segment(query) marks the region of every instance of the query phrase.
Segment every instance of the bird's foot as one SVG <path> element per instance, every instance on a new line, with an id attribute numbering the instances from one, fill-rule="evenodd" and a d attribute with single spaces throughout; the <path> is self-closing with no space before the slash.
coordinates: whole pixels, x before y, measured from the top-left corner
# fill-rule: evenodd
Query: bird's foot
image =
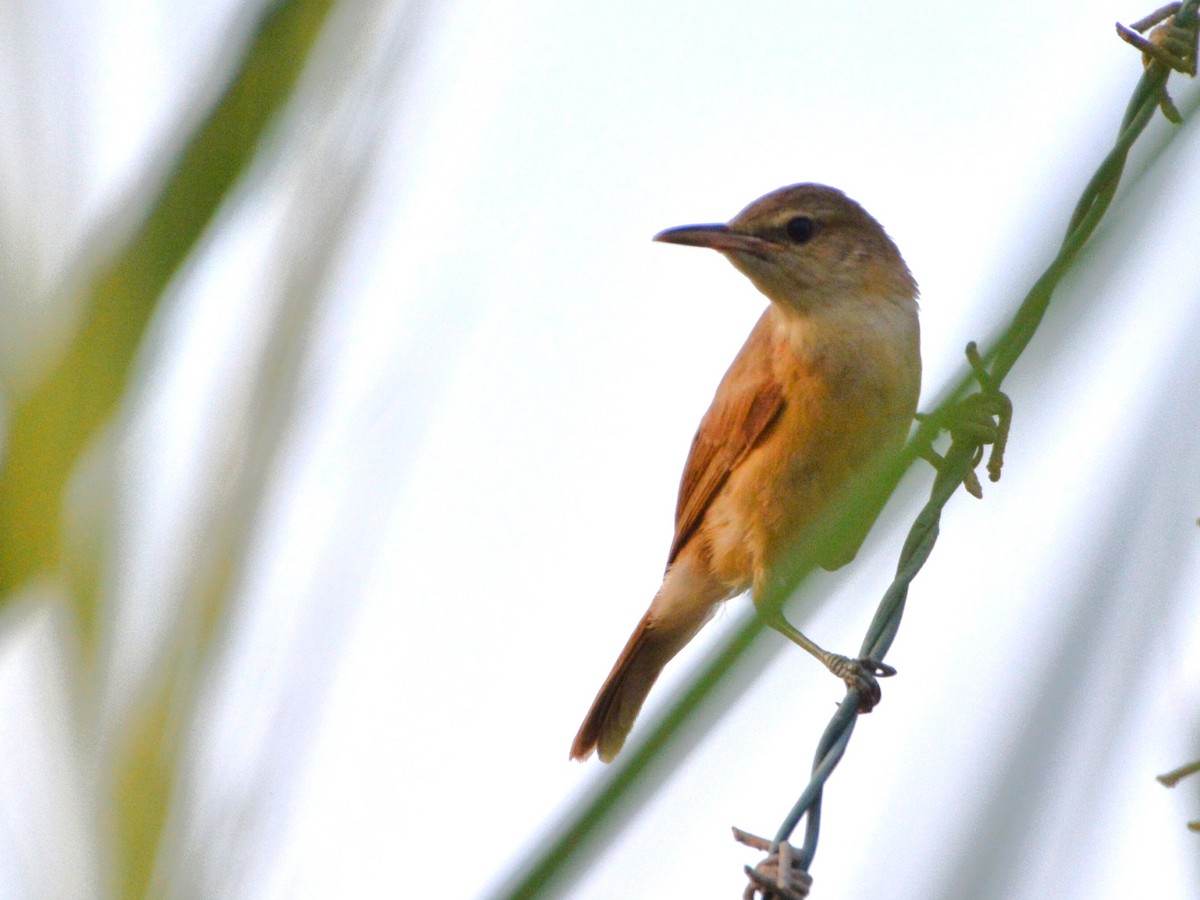
<path id="1" fill-rule="evenodd" d="M 850 690 L 856 691 L 859 699 L 858 712 L 869 713 L 880 701 L 882 693 L 877 678 L 888 677 L 896 674 L 896 669 L 877 660 L 866 658 L 852 659 L 838 654 L 827 654 L 823 661 L 829 670 L 843 681 Z"/>
<path id="2" fill-rule="evenodd" d="M 774 847 L 771 841 L 743 831 L 735 827 L 733 833 L 736 841 L 768 854 L 756 867 L 744 866 L 749 883 L 743 894 L 743 900 L 803 900 L 809 896 L 812 884 L 812 878 L 797 859 L 795 849 L 786 842 Z"/>
<path id="3" fill-rule="evenodd" d="M 872 658 L 853 659 L 825 650 L 789 623 L 779 611 L 759 605 L 758 609 L 767 624 L 811 654 L 846 684 L 849 689 L 857 691 L 859 712 L 870 712 L 881 698 L 881 690 L 876 678 L 894 675 L 896 670 L 892 667 Z M 755 595 L 756 605 L 761 594 L 756 591 Z"/>

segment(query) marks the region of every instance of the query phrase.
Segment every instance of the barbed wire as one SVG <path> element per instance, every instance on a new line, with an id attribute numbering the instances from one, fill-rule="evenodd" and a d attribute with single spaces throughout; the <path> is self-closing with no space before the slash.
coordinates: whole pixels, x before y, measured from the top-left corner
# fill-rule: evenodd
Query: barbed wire
<path id="1" fill-rule="evenodd" d="M 1199 0 L 1166 5 L 1128 28 L 1117 24 L 1118 35 L 1144 52 L 1145 70 L 1130 100 L 1114 146 L 1090 180 L 1074 210 L 1058 253 L 1025 297 L 1009 325 L 981 358 L 973 342 L 966 349 L 972 372 L 933 413 L 924 417 L 901 457 L 911 460 L 919 455 L 934 459 L 937 471 L 929 499 L 912 524 L 899 559 L 896 575 L 884 594 L 861 647 L 860 657 L 881 662 L 897 633 L 911 582 L 929 557 L 938 536 L 941 511 L 961 484 L 978 497 L 980 491 L 973 471 L 982 459 L 984 445 L 993 444 L 988 469 L 991 480 L 998 481 L 1011 408 L 999 387 L 1033 337 L 1049 305 L 1051 295 L 1096 228 L 1115 195 L 1130 149 L 1159 108 L 1173 123 L 1183 121 L 1165 89 L 1171 71 L 1195 75 Z M 816 850 L 819 833 L 821 801 L 824 785 L 844 754 L 861 709 L 857 690 L 849 689 L 818 742 L 809 782 L 770 842 L 735 828 L 734 839 L 768 853 L 756 867 L 745 867 L 749 882 L 743 897 L 770 900 L 796 900 L 807 897 L 813 881 L 808 873 Z M 943 458 L 931 453 L 934 440 L 942 430 L 951 432 L 951 444 Z M 797 849 L 788 844 L 802 817 L 805 821 L 804 843 Z"/>
<path id="2" fill-rule="evenodd" d="M 975 469 L 982 460 L 981 446 L 998 437 L 1003 451 L 1002 425 L 987 413 L 1004 413 L 1005 400 L 998 388 L 1040 324 L 1052 292 L 1099 223 L 1114 194 L 1130 147 L 1158 108 L 1174 110 L 1164 87 L 1170 71 L 1181 67 L 1157 60 L 1149 63 L 1124 115 L 1117 142 L 1091 179 L 1073 213 L 1059 253 L 1022 302 L 1008 327 L 981 357 L 969 346 L 970 372 L 940 394 L 946 398 L 921 420 L 910 441 L 838 506 L 819 519 L 795 545 L 790 569 L 766 603 L 782 604 L 817 566 L 818 559 L 833 545 L 856 533 L 878 513 L 913 462 L 922 457 L 936 460 L 937 472 L 929 499 L 910 527 L 894 579 L 883 596 L 863 643 L 861 655 L 876 659 L 885 654 L 896 634 L 910 584 L 927 559 L 937 538 L 941 511 L 961 483 L 976 494 Z M 620 756 L 606 777 L 564 815 L 514 868 L 509 881 L 494 893 L 499 898 L 528 898 L 544 894 L 592 849 L 605 828 L 616 828 L 615 820 L 629 813 L 639 795 L 630 790 L 665 770 L 654 767 L 664 747 L 755 643 L 765 627 L 761 615 L 742 615 L 690 680 Z M 858 694 L 848 691 L 818 743 L 810 781 L 772 840 L 734 830 L 735 838 L 769 854 L 755 869 L 745 868 L 751 880 L 744 896 L 760 895 L 765 900 L 790 900 L 805 896 L 812 879 L 807 875 L 818 841 L 822 787 L 845 752 L 859 714 Z M 1175 3 L 1152 15 L 1176 15 L 1174 24 L 1191 35 L 1193 62 L 1197 0 L 1190 0 L 1182 7 Z M 936 438 L 948 430 L 952 441 L 943 458 L 931 453 Z M 799 849 L 787 844 L 800 819 L 805 818 L 805 841 Z M 988 475 L 995 481 L 1003 453 L 992 451 Z M 1179 33 L 1174 33 L 1177 64 Z M 992 418 L 990 427 L 982 428 L 984 418 Z"/>

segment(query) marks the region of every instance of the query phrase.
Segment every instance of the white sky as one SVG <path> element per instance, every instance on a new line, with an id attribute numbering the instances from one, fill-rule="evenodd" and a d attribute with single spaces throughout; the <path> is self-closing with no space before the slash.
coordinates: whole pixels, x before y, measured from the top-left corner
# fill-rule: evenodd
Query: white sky
<path id="1" fill-rule="evenodd" d="M 1110 143 L 1140 65 L 1111 29 L 1149 11 L 1116 3 L 916 4 L 571 2 L 440 5 L 373 144 L 372 182 L 347 240 L 306 371 L 304 413 L 275 482 L 226 669 L 214 679 L 194 779 L 196 862 L 231 897 L 373 897 L 484 894 L 607 770 L 566 761 L 574 730 L 661 576 L 682 459 L 713 389 L 765 301 L 719 256 L 649 243 L 664 226 L 726 219 L 768 189 L 810 179 L 841 187 L 885 224 L 921 284 L 926 399 L 961 368 L 964 343 L 990 335 L 1049 258 L 1076 197 Z M 1097 253 L 1115 264 L 1075 279 L 1009 384 L 1017 412 L 1003 481 L 950 503 L 932 560 L 914 585 L 879 710 L 863 721 L 826 794 L 814 897 L 1069 897 L 1195 897 L 1195 787 L 1166 792 L 1152 777 L 1195 756 L 1197 617 L 1176 599 L 1198 596 L 1196 354 L 1193 133 L 1151 179 L 1139 215 L 1104 233 Z M 187 504 L 220 449 L 205 424 L 227 408 L 270 315 L 269 289 L 288 212 L 342 145 L 337 129 L 315 127 L 286 163 L 268 167 L 179 286 L 145 366 L 150 388 L 135 422 L 145 518 L 127 550 L 128 679 L 155 640 L 155 596 L 188 559 Z M 730 824 L 770 835 L 803 786 L 812 750 L 842 690 L 809 659 L 770 637 L 775 660 L 686 758 L 569 894 L 574 897 L 738 896 L 754 854 L 729 839 Z M 71 224 L 120 191 L 193 81 L 225 50 L 223 5 L 126 3 L 106 13 L 60 0 L 46 30 L 82 22 L 78 104 L 93 129 L 82 146 L 60 151 L 86 189 L 56 209 Z M 825 646 L 856 648 L 931 474 L 921 467 L 853 567 L 816 583 L 833 600 L 804 625 Z M 0 672 L 0 753 L 22 744 L 19 698 L 32 664 L 11 649 Z M 726 612 L 668 670 L 646 709 L 651 716 L 731 618 Z M 45 848 L 26 834 L 22 849 L 0 856 L 0 896 L 27 896 L 19 870 Z M 353 51 L 370 60 L 404 16 L 380 5 Z M 30 820 L 0 779 L 10 824 Z"/>

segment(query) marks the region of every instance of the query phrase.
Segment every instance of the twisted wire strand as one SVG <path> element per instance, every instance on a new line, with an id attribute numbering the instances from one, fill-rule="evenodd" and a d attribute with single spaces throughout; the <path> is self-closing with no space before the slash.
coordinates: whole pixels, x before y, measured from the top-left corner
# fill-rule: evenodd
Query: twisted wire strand
<path id="1" fill-rule="evenodd" d="M 1156 58 L 1149 61 L 1127 107 L 1116 142 L 1090 180 L 1074 210 L 1058 254 L 1028 292 L 1007 328 L 982 357 L 982 368 L 962 380 L 951 396 L 926 418 L 907 446 L 904 456 L 917 456 L 929 445 L 956 402 L 982 380 L 981 392 L 997 391 L 1032 338 L 1048 307 L 1051 295 L 1097 227 L 1115 195 L 1130 149 L 1160 106 L 1170 102 L 1164 89 L 1172 67 Z M 885 592 L 861 647 L 861 657 L 881 661 L 897 633 L 911 582 L 927 560 L 938 537 L 941 510 L 974 469 L 983 442 L 975 433 L 954 433 L 950 447 L 940 465 L 929 498 L 908 532 L 894 579 Z M 794 854 L 795 864 L 806 872 L 814 857 L 819 836 L 820 805 L 824 784 L 844 754 L 859 714 L 857 692 L 849 689 L 818 743 L 809 782 L 778 829 L 771 847 L 773 855 L 789 840 L 801 818 L 806 818 L 804 843 Z M 1175 15 L 1175 26 L 1195 33 L 1200 0 L 1186 0 Z"/>
<path id="2" fill-rule="evenodd" d="M 1150 63 L 1131 97 L 1115 144 L 1088 183 L 1072 215 L 1059 253 L 1027 294 L 1004 333 L 990 345 L 977 366 L 942 394 L 946 398 L 923 420 L 906 446 L 856 497 L 859 506 L 882 505 L 907 470 L 942 431 L 946 414 L 980 385 L 981 375 L 996 392 L 1039 326 L 1052 293 L 1097 226 L 1113 197 L 1130 149 L 1166 96 L 1165 85 L 1171 68 L 1156 59 Z M 494 894 L 498 897 L 526 898 L 542 895 L 583 861 L 587 849 L 633 805 L 631 788 L 644 785 L 661 750 L 749 649 L 765 627 L 760 616 L 745 616 L 660 718 L 613 765 L 612 773 L 565 815 L 512 871 L 509 881 Z M 893 582 L 885 592 L 863 642 L 862 655 L 877 660 L 885 654 L 897 633 L 909 585 L 927 560 L 937 539 L 941 510 L 978 461 L 979 441 L 966 432 L 954 434 L 926 503 L 910 527 Z M 858 696 L 851 690 L 839 705 L 817 745 L 810 780 L 771 842 L 740 832 L 742 842 L 759 849 L 768 846 L 774 859 L 787 858 L 798 880 L 804 880 L 818 844 L 822 788 L 845 751 L 858 718 Z M 807 545 L 798 547 L 791 573 L 772 602 L 782 602 L 815 567 L 815 550 L 855 524 L 862 514 L 846 513 L 833 522 L 820 523 Z M 1200 0 L 1186 0 L 1176 15 L 1176 25 L 1194 29 Z M 803 846 L 781 854 L 792 834 L 801 818 L 806 820 Z M 747 897 L 764 890 L 753 876 Z M 776 893 L 780 897 L 798 894 L 794 886 Z"/>

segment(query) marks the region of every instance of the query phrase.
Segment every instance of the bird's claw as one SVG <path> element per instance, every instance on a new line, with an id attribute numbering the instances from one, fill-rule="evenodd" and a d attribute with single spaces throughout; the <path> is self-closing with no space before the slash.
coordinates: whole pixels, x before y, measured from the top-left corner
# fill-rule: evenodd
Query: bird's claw
<path id="1" fill-rule="evenodd" d="M 859 703 L 858 709 L 860 713 L 870 713 L 881 699 L 882 691 L 877 679 L 883 677 L 889 677 L 897 673 L 894 668 L 880 661 L 868 658 L 854 659 L 831 653 L 825 663 L 830 671 L 842 680 L 849 690 L 857 692 Z"/>

